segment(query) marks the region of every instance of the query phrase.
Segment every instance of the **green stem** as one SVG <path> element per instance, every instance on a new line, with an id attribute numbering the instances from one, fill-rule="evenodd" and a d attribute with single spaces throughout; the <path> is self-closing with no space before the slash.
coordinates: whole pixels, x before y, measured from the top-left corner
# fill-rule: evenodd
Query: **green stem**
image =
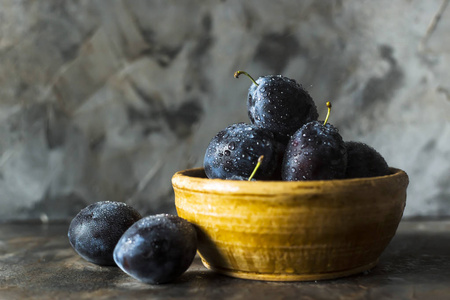
<path id="1" fill-rule="evenodd" d="M 256 172 L 260 166 L 263 160 L 264 156 L 262 154 L 258 159 L 257 163 L 253 171 L 248 180 L 249 181 L 251 181 L 256 173 Z"/>
<path id="2" fill-rule="evenodd" d="M 330 115 L 331 109 L 332 106 L 330 102 L 326 102 L 326 106 L 328 107 L 328 110 L 326 118 L 323 125 L 326 125 L 328 121 Z"/>
<path id="3" fill-rule="evenodd" d="M 255 80 L 254 80 L 252 76 L 250 76 L 247 72 L 239 70 L 240 71 L 236 71 L 234 74 L 234 77 L 237 78 L 239 77 L 239 75 L 243 74 L 249 77 L 253 83 L 257 86 L 260 84 L 257 84 Z"/>

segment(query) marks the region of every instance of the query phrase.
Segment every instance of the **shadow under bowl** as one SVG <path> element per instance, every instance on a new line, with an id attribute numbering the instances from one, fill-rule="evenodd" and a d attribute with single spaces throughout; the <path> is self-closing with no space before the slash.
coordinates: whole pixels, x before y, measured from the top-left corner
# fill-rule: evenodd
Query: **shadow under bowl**
<path id="1" fill-rule="evenodd" d="M 391 174 L 378 177 L 336 180 L 287 182 L 283 181 L 243 181 L 212 179 L 206 178 L 203 168 L 198 168 L 177 172 L 172 179 L 175 196 L 175 203 L 178 215 L 195 225 L 199 240 L 198 252 L 204 265 L 208 268 L 226 275 L 239 278 L 274 281 L 302 281 L 332 279 L 359 273 L 372 268 L 376 265 L 381 254 L 394 236 L 402 216 L 406 202 L 406 191 L 409 181 L 407 174 L 402 170 L 391 168 Z"/>

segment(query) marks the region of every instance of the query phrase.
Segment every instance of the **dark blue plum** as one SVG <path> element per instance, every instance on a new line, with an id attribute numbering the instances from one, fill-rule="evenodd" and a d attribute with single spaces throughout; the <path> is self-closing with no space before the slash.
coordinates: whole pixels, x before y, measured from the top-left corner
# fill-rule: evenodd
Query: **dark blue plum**
<path id="1" fill-rule="evenodd" d="M 114 251 L 114 259 L 117 265 L 125 272 L 131 276 L 143 282 L 151 284 L 158 284 L 171 282 L 184 273 L 190 266 L 195 256 L 197 248 L 197 235 L 194 226 L 186 220 L 174 215 L 161 214 L 146 217 L 137 222 L 126 231 L 119 241 Z"/>
<path id="2" fill-rule="evenodd" d="M 310 94 L 299 84 L 295 80 L 279 75 L 269 75 L 267 76 L 259 77 L 249 88 L 247 100 L 248 115 L 252 124 L 254 124 L 261 128 L 265 128 L 271 130 L 282 143 L 287 144 L 291 136 L 295 132 L 305 124 L 309 122 L 317 120 L 318 116 L 317 108 Z M 253 80 L 247 73 L 238 70 L 234 76 L 239 76 L 239 72 L 247 75 Z"/>
<path id="3" fill-rule="evenodd" d="M 345 143 L 346 148 L 348 156 L 348 160 L 346 172 L 346 178 L 352 178 L 371 177 L 388 175 L 390 173 L 388 164 L 385 160 L 382 155 L 373 148 L 366 144 L 359 142 L 350 141 Z"/>
<path id="4" fill-rule="evenodd" d="M 132 225 L 141 218 L 141 215 L 133 208 L 121 202 L 102 201 L 92 204 L 81 210 L 70 223 L 68 234 L 69 242 L 77 253 L 86 260 L 95 264 L 102 265 L 115 265 L 113 257 L 113 252 L 116 245 L 123 233 Z"/>
<path id="5" fill-rule="evenodd" d="M 275 139 L 274 134 L 269 130 L 260 128 L 252 124 L 238 123 L 229 126 L 217 134 L 210 142 L 207 148 L 204 159 L 204 167 L 206 176 L 211 179 L 219 178 L 220 179 L 247 180 L 255 168 L 259 157 L 263 154 L 264 158 L 254 177 L 256 180 L 273 180 L 281 178 L 279 166 L 283 157 L 284 146 Z"/>
<path id="6" fill-rule="evenodd" d="M 282 179 L 286 181 L 317 180 L 341 179 L 345 177 L 347 162 L 347 152 L 344 141 L 336 128 L 330 124 L 323 125 L 323 122 L 318 121 L 314 121 L 306 124 L 293 135 L 287 146 L 282 167 Z"/>

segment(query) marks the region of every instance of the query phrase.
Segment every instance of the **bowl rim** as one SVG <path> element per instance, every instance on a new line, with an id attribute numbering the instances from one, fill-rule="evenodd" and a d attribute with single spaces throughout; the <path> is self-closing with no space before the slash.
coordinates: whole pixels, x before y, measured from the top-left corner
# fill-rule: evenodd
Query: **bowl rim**
<path id="1" fill-rule="evenodd" d="M 382 176 L 358 178 L 352 178 L 328 180 L 292 181 L 268 181 L 264 180 L 254 181 L 227 180 L 221 179 L 211 179 L 204 177 L 198 175 L 204 173 L 204 167 L 181 170 L 175 173 L 172 178 L 172 185 L 174 189 L 181 189 L 201 192 L 222 193 L 241 193 L 250 191 L 254 194 L 274 194 L 287 193 L 294 190 L 332 190 L 335 188 L 355 188 L 363 186 L 376 186 L 395 183 L 398 185 L 406 188 L 409 183 L 409 178 L 406 172 L 401 169 L 390 167 L 391 174 Z"/>

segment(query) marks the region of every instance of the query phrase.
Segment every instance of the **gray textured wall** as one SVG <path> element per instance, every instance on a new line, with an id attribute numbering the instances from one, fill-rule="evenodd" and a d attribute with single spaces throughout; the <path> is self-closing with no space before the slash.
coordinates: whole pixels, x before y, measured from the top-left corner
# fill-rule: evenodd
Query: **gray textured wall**
<path id="1" fill-rule="evenodd" d="M 330 121 L 339 128 L 345 139 L 366 142 L 383 154 L 390 165 L 404 169 L 411 177 L 405 216 L 450 216 L 450 6 L 448 0 L 317 1 L 110 1 L 5 1 L 0 1 L 0 220 L 32 218 L 68 219 L 89 203 L 102 200 L 126 201 L 145 214 L 172 211 L 174 207 L 170 178 L 177 170 L 201 166 L 206 145 L 215 133 L 233 122 L 246 121 L 246 93 L 250 81 L 233 79 L 234 70 L 243 69 L 256 76 L 278 73 L 294 78 L 308 89 L 320 108 L 321 118 L 326 114 L 325 101 L 333 101 L 334 109 Z"/>

